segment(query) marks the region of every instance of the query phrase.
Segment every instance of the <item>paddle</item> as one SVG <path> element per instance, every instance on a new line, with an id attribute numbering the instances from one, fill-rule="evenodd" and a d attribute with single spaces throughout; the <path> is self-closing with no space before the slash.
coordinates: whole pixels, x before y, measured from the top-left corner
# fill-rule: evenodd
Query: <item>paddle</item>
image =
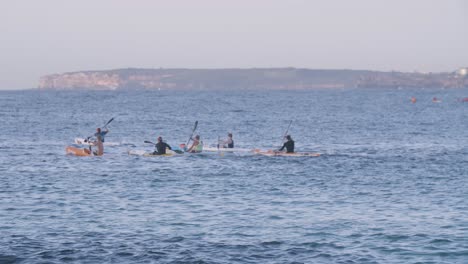
<path id="1" fill-rule="evenodd" d="M 191 140 L 194 133 L 198 125 L 198 121 L 195 121 L 194 128 L 193 126 L 192 132 L 187 142 L 186 146 L 188 147 L 188 145 L 190 141 Z"/>
<path id="2" fill-rule="evenodd" d="M 282 141 L 284 145 L 284 140 L 287 135 L 289 130 L 292 123 L 292 119 L 289 123 L 289 124 L 284 134 L 283 135 Z"/>
<path id="3" fill-rule="evenodd" d="M 109 125 L 114 119 L 114 117 L 110 119 L 103 127 L 104 128 L 106 128 L 108 124 Z"/>
<path id="4" fill-rule="evenodd" d="M 292 120 L 291 120 L 283 136 L 282 140 L 284 141 L 284 139 L 287 135 L 290 127 L 292 123 Z"/>
<path id="5" fill-rule="evenodd" d="M 183 154 L 184 152 L 180 150 L 177 150 L 173 149 L 172 151 L 178 154 Z M 144 141 L 144 143 L 153 144 L 151 145 L 156 145 L 156 143 L 149 141 Z"/>

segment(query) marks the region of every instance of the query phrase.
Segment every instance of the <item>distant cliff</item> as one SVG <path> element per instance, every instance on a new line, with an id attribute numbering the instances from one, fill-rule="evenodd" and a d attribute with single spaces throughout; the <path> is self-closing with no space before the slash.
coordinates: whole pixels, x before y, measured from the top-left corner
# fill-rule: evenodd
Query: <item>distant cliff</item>
<path id="1" fill-rule="evenodd" d="M 468 87 L 468 76 L 466 67 L 451 73 L 420 73 L 386 72 L 355 70 L 319 70 L 288 68 L 264 68 L 260 69 L 123 69 L 103 71 L 87 71 L 48 75 L 40 78 L 39 89 L 74 90 L 80 89 L 109 90 L 159 89 L 164 90 L 224 90 L 247 89 L 288 90 L 297 89 L 338 88 L 366 87 L 370 88 L 391 87 L 400 88 L 414 87 L 459 88 Z"/>

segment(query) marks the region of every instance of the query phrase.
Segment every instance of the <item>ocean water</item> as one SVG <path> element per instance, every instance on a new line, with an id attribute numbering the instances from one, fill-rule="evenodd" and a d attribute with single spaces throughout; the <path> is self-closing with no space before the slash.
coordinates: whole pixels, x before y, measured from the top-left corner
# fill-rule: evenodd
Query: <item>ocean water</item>
<path id="1" fill-rule="evenodd" d="M 456 100 L 468 96 L 468 90 L 419 89 L 407 90 L 350 89 L 336 90 L 258 92 L 254 91 L 220 92 L 86 92 L 18 91 L 0 92 L 0 263 L 468 263 L 468 104 Z M 187 142 L 195 120 L 199 121 L 197 132 L 206 144 L 214 144 L 218 138 L 232 132 L 237 147 L 270 149 L 279 147 L 288 122 L 293 119 L 289 132 L 296 142 L 296 151 L 322 152 L 321 157 L 266 157 L 246 153 L 232 154 L 210 153 L 172 157 L 144 157 L 127 155 L 128 149 L 152 150 L 152 146 L 142 142 L 161 136 L 171 145 Z M 119 146 L 106 147 L 103 157 L 77 157 L 65 155 L 65 147 L 73 143 L 73 138 L 89 136 L 113 116 L 106 142 L 119 142 Z M 432 96 L 440 98 L 441 103 L 431 103 Z M 409 103 L 412 95 L 418 99 L 416 104 Z"/>

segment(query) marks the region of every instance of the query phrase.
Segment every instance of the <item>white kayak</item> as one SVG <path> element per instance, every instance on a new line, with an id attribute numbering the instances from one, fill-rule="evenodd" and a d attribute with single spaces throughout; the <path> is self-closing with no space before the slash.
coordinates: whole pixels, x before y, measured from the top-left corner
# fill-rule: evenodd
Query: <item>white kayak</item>
<path id="1" fill-rule="evenodd" d="M 203 151 L 212 152 L 250 152 L 254 151 L 252 149 L 240 148 L 219 148 L 215 147 L 203 146 Z"/>
<path id="2" fill-rule="evenodd" d="M 75 138 L 74 141 L 75 144 L 84 145 L 88 145 L 86 146 L 93 145 L 94 145 L 92 140 L 91 142 L 83 138 Z M 104 142 L 103 144 L 106 146 L 117 146 L 121 144 L 117 142 L 116 142 Z"/>
<path id="3" fill-rule="evenodd" d="M 130 155 L 133 155 L 149 157 L 166 156 L 166 157 L 170 156 L 174 156 L 184 154 L 184 152 L 177 150 L 171 150 L 167 149 L 166 152 L 166 154 L 158 155 L 153 154 L 153 152 L 149 152 L 145 150 L 129 150 L 126 152 Z"/>
<path id="4" fill-rule="evenodd" d="M 289 153 L 277 151 L 270 150 L 266 151 L 264 151 L 256 149 L 254 152 L 256 154 L 273 157 L 279 156 L 290 157 L 316 157 L 320 156 L 320 153 L 306 152 L 297 152 Z"/>
<path id="5" fill-rule="evenodd" d="M 175 152 L 171 151 L 167 151 L 166 154 L 158 155 L 153 154 L 153 152 L 149 152 L 144 150 L 129 150 L 127 153 L 130 155 L 142 156 L 147 157 L 168 157 L 177 155 Z"/>

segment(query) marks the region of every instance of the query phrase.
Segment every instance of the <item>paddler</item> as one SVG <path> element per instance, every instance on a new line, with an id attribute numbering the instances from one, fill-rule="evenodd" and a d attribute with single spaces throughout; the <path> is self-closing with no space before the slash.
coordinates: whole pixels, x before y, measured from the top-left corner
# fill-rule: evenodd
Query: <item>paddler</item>
<path id="1" fill-rule="evenodd" d="M 155 155 L 162 155 L 166 154 L 166 149 L 172 150 L 172 149 L 167 143 L 163 142 L 163 140 L 161 136 L 160 135 L 157 139 L 157 142 L 155 146 L 156 149 L 155 150 L 152 154 Z"/>
<path id="2" fill-rule="evenodd" d="M 287 140 L 279 150 L 280 151 L 282 151 L 285 147 L 286 149 L 286 153 L 294 153 L 294 142 L 291 137 L 292 136 L 288 135 L 285 137 L 286 139 Z"/>
<path id="3" fill-rule="evenodd" d="M 97 147 L 97 151 L 95 151 L 93 152 L 95 156 L 102 156 L 104 152 L 103 137 L 101 134 L 96 133 L 95 135 L 96 137 L 96 141 L 93 142 L 93 145 Z"/>
<path id="4" fill-rule="evenodd" d="M 202 147 L 202 142 L 200 141 L 200 137 L 201 136 L 197 135 L 193 138 L 192 137 L 193 142 L 191 147 L 186 151 L 192 153 L 197 153 L 202 152 L 203 146 Z"/>
<path id="5" fill-rule="evenodd" d="M 232 133 L 228 133 L 228 137 L 227 139 L 222 141 L 221 143 L 223 148 L 234 148 L 234 144 L 233 137 Z"/>

